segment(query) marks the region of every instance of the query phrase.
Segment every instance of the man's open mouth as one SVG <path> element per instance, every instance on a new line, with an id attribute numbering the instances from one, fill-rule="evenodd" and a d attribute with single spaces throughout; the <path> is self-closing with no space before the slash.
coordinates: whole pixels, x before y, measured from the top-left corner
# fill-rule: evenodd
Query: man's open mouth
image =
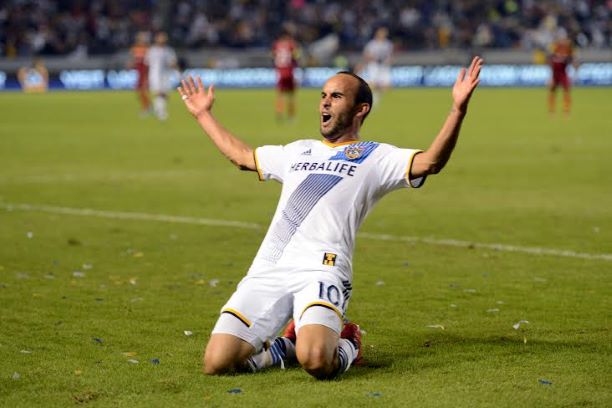
<path id="1" fill-rule="evenodd" d="M 324 113 L 321 115 L 322 123 L 324 123 L 328 122 L 331 118 L 332 117 L 331 115 L 327 113 Z"/>

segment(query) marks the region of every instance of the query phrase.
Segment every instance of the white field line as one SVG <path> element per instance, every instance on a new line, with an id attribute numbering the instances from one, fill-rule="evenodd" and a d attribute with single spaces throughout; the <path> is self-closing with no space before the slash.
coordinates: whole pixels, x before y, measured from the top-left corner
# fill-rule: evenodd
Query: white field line
<path id="1" fill-rule="evenodd" d="M 195 225 L 216 226 L 249 229 L 263 229 L 262 225 L 254 223 L 205 218 L 134 212 L 123 212 L 99 210 L 83 208 L 60 207 L 45 205 L 0 203 L 0 208 L 10 211 L 14 210 L 40 212 L 56 214 L 83 216 L 116 219 L 154 221 Z M 369 233 L 358 233 L 358 237 L 381 241 L 420 243 L 438 246 L 446 246 L 495 250 L 503 252 L 512 252 L 539 255 L 596 260 L 612 261 L 612 254 L 601 253 L 597 254 L 550 248 L 531 247 L 494 243 L 481 243 L 450 239 L 442 239 Z"/>
<path id="2" fill-rule="evenodd" d="M 196 225 L 217 226 L 230 227 L 248 229 L 261 229 L 259 224 L 235 221 L 192 217 L 157 214 L 153 214 L 137 212 L 123 212 L 99 210 L 81 208 L 61 207 L 44 205 L 22 204 L 15 204 L 1 203 L 0 207 L 10 211 L 15 210 L 41 212 L 55 214 L 73 215 L 115 219 L 155 221 Z"/>
<path id="3" fill-rule="evenodd" d="M 173 170 L 169 171 L 145 171 L 137 172 L 109 173 L 101 174 L 97 173 L 93 174 L 67 174 L 45 175 L 30 175 L 11 177 L 13 176 L 0 176 L 0 183 L 5 184 L 24 184 L 28 183 L 41 184 L 54 183 L 95 182 L 143 181 L 182 177 L 190 177 L 203 175 L 204 172 L 197 170 Z"/>

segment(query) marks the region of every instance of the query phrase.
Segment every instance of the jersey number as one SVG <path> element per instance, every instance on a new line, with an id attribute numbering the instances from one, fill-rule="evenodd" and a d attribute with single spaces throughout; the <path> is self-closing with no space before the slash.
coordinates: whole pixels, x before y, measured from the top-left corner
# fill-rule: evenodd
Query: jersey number
<path id="1" fill-rule="evenodd" d="M 341 293 L 339 289 L 334 285 L 327 285 L 323 282 L 319 281 L 319 297 L 321 300 L 328 301 L 335 306 L 338 307 L 340 306 L 341 297 Z M 344 310 L 347 298 L 342 305 L 341 309 Z"/>

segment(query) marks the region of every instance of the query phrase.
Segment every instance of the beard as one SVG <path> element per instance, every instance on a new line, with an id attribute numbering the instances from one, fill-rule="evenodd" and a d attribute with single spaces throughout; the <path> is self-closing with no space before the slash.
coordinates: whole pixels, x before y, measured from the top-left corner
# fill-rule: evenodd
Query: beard
<path id="1" fill-rule="evenodd" d="M 337 117 L 334 124 L 330 127 L 326 129 L 320 128 L 320 132 L 323 137 L 328 140 L 333 142 L 339 138 L 346 130 L 350 128 L 352 123 L 352 119 L 348 113 L 349 112 L 341 112 Z"/>

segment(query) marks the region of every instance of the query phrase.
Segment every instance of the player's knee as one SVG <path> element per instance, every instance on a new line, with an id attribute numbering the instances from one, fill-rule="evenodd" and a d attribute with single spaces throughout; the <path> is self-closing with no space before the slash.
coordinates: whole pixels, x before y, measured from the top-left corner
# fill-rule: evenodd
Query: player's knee
<path id="1" fill-rule="evenodd" d="M 211 375 L 219 375 L 224 374 L 230 371 L 231 367 L 227 360 L 219 357 L 210 353 L 206 353 L 203 360 L 203 370 L 204 374 Z"/>
<path id="2" fill-rule="evenodd" d="M 207 349 L 204 356 L 203 361 L 203 372 L 208 375 L 220 375 L 228 373 L 232 371 L 234 366 L 233 360 L 223 353 L 215 352 Z"/>
<path id="3" fill-rule="evenodd" d="M 297 357 L 298 361 L 305 371 L 317 378 L 321 379 L 329 377 L 329 373 L 333 370 L 333 362 L 327 351 L 324 347 L 310 347 L 296 350 L 297 352 Z"/>

